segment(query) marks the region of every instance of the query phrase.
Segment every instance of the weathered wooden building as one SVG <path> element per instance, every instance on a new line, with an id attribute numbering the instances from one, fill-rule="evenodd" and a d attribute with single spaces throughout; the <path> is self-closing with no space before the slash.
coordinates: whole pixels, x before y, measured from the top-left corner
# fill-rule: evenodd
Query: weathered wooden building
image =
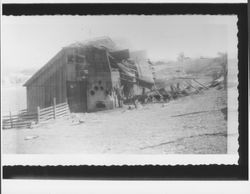
<path id="1" fill-rule="evenodd" d="M 121 84 L 121 72 L 116 64 L 120 62 L 124 59 L 129 58 L 129 54 L 128 50 L 119 50 L 111 39 L 106 37 L 82 43 L 76 43 L 63 48 L 44 66 L 29 79 L 24 85 L 27 91 L 27 107 L 28 111 L 35 111 L 37 107 L 44 108 L 52 105 L 54 97 L 56 99 L 56 103 L 62 103 L 68 101 L 71 112 L 89 112 L 107 109 L 111 109 L 117 106 L 116 97 L 114 94 L 114 88 L 120 88 Z"/>

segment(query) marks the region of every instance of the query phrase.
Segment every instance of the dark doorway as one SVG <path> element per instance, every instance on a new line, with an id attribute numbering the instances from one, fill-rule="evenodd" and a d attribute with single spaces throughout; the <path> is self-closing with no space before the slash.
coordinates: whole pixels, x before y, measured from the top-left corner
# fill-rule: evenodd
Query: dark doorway
<path id="1" fill-rule="evenodd" d="M 69 106 L 71 112 L 87 112 L 87 88 L 86 81 L 67 81 L 67 95 Z"/>

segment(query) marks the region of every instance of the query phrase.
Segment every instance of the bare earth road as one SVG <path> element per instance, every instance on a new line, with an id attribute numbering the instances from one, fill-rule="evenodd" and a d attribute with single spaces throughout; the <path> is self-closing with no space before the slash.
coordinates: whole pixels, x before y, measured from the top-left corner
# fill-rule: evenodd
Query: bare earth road
<path id="1" fill-rule="evenodd" d="M 222 90 L 213 89 L 203 91 L 199 94 L 185 97 L 170 102 L 164 105 L 159 103 L 155 104 L 148 104 L 137 109 L 129 110 L 125 108 L 107 111 L 103 111 L 94 113 L 78 114 L 76 119 L 69 118 L 31 129 L 11 129 L 2 131 L 3 147 L 3 153 L 34 154 L 75 154 L 79 153 L 98 154 L 102 153 L 123 154 L 197 154 L 227 154 L 227 123 L 221 110 L 226 107 L 226 92 Z M 77 118 L 81 118 L 84 122 L 80 124 Z"/>

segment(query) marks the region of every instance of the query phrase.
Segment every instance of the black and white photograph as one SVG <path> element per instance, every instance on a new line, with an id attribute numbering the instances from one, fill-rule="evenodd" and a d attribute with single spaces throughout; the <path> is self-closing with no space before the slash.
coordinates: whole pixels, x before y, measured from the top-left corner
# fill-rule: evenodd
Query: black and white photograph
<path id="1" fill-rule="evenodd" d="M 68 15 L 40 16 L 2 16 L 2 133 L 2 151 L 4 164 L 15 164 L 23 158 L 22 164 L 32 164 L 33 159 L 39 164 L 54 164 L 49 162 L 54 159 L 56 164 L 143 164 L 237 164 L 239 158 L 238 153 L 238 60 L 237 15 L 197 15 L 94 15 L 72 16 Z"/>

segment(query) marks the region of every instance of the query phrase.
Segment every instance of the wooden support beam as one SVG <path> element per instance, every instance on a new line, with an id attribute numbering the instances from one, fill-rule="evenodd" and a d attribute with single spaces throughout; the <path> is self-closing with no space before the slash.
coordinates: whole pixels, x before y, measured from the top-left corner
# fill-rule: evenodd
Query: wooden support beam
<path id="1" fill-rule="evenodd" d="M 199 90 L 193 86 L 192 85 L 191 83 L 187 82 L 186 82 L 189 86 L 193 88 L 197 91 L 199 92 Z"/>
<path id="2" fill-rule="evenodd" d="M 39 124 L 40 120 L 40 107 L 38 105 L 37 110 L 37 124 Z"/>
<path id="3" fill-rule="evenodd" d="M 56 98 L 54 96 L 53 101 L 53 118 L 56 119 Z"/>
<path id="4" fill-rule="evenodd" d="M 12 129 L 13 127 L 12 118 L 11 111 L 9 112 L 10 120 L 10 125 Z"/>
<path id="5" fill-rule="evenodd" d="M 203 87 L 207 89 L 209 88 L 197 81 L 198 80 L 193 79 L 193 81 L 194 81 Z"/>

